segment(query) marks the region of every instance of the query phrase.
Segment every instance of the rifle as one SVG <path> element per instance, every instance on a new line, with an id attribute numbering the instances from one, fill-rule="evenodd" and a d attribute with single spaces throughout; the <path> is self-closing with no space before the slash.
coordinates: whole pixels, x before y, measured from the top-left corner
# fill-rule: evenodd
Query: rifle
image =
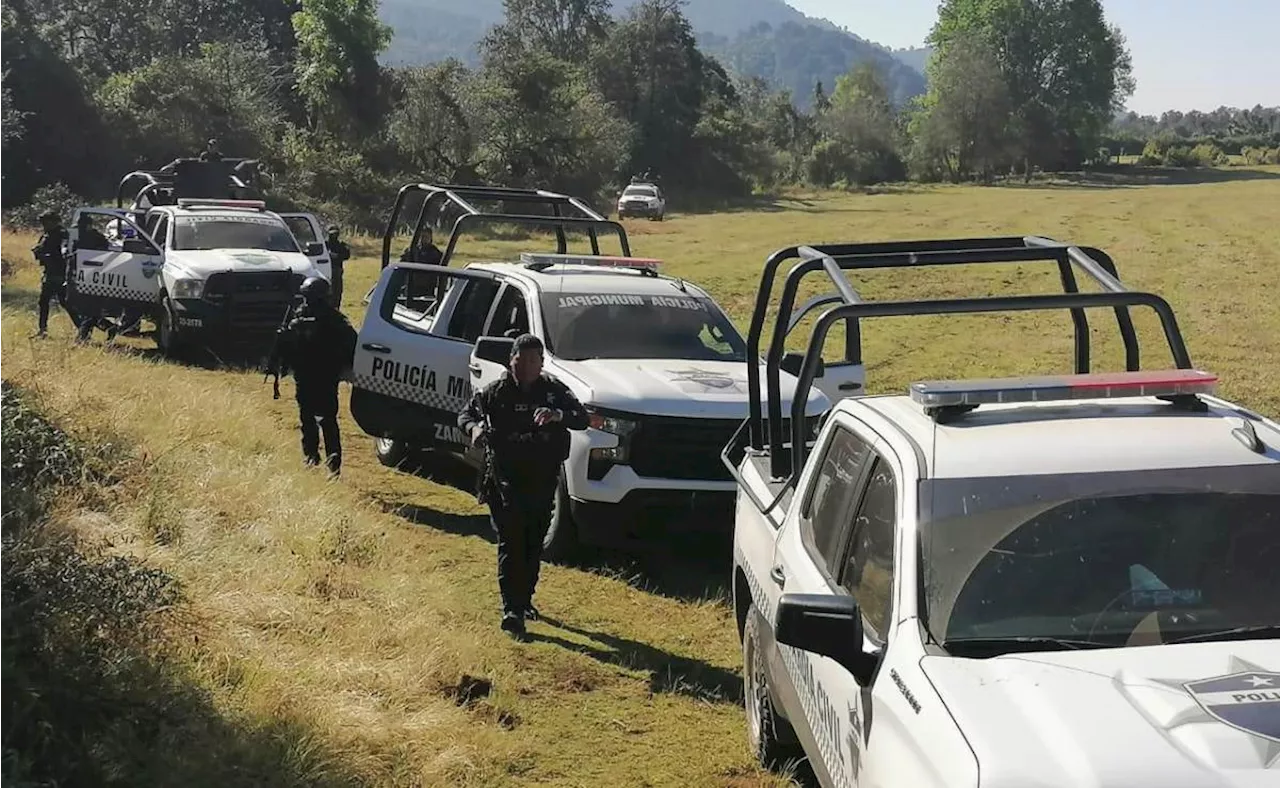
<path id="1" fill-rule="evenodd" d="M 490 439 L 494 432 L 488 411 L 483 412 L 485 427 L 480 439 L 483 444 L 484 454 L 484 462 L 480 473 L 476 496 L 477 502 L 483 504 L 495 497 L 502 507 L 508 506 L 508 499 L 507 492 L 509 485 L 499 472 L 497 461 Z"/>
<path id="2" fill-rule="evenodd" d="M 271 349 L 266 361 L 264 372 L 264 383 L 273 376 L 273 399 L 280 399 L 279 383 L 280 375 L 280 345 L 281 337 L 288 327 L 300 297 L 294 297 L 287 305 L 280 323 L 275 333 Z"/>

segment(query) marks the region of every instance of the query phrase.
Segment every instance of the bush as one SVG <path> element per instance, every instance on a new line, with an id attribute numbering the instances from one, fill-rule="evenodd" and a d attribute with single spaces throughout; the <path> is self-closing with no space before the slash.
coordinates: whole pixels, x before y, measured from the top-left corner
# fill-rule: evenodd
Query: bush
<path id="1" fill-rule="evenodd" d="M 115 453 L 115 446 L 86 447 L 39 414 L 18 390 L 5 381 L 2 394 L 3 534 L 4 571 L 0 581 L 3 611 L 2 638 L 4 749 L 2 778 L 5 784 L 101 785 L 119 782 L 138 753 L 155 748 L 165 726 L 154 719 L 156 693 L 166 684 L 163 663 L 154 659 L 164 644 L 162 625 L 182 596 L 174 578 L 124 556 L 104 556 L 47 518 L 47 502 L 85 483 L 101 482 L 104 459 Z"/>
<path id="2" fill-rule="evenodd" d="M 1190 150 L 1190 157 L 1201 166 L 1211 167 L 1218 166 L 1223 166 L 1227 164 L 1229 160 L 1227 156 L 1220 147 L 1212 143 L 1200 143 Z"/>
<path id="3" fill-rule="evenodd" d="M 42 187 L 35 192 L 29 202 L 14 209 L 5 216 L 6 225 L 19 229 L 31 229 L 40 227 L 39 216 L 47 211 L 54 211 L 63 217 L 64 222 L 69 222 L 69 218 L 73 210 L 86 204 L 85 200 L 74 193 L 64 184 L 60 182 Z"/>

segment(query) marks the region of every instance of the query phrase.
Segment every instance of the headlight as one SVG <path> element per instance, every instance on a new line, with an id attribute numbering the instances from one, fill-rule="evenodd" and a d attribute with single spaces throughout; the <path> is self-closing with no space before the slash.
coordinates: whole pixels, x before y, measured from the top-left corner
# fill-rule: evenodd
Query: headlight
<path id="1" fill-rule="evenodd" d="M 592 428 L 615 435 L 621 438 L 629 436 L 637 427 L 637 422 L 627 419 L 604 414 L 598 411 L 588 408 L 589 424 Z"/>
<path id="2" fill-rule="evenodd" d="M 173 281 L 170 294 L 174 298 L 199 298 L 202 293 L 205 281 L 197 279 L 178 279 Z"/>

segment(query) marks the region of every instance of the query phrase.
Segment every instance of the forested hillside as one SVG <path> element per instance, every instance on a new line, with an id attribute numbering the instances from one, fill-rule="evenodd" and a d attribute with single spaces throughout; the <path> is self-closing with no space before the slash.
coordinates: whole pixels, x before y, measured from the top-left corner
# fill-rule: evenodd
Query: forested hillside
<path id="1" fill-rule="evenodd" d="M 688 20 L 699 46 L 707 53 L 720 58 L 729 69 L 747 78 L 761 77 L 777 88 L 790 90 L 800 108 L 811 109 L 814 86 L 821 81 L 829 90 L 837 78 L 859 64 L 869 63 L 881 70 L 897 105 L 925 92 L 924 57 L 920 50 L 904 50 L 902 59 L 887 49 L 839 29 L 827 20 L 808 17 L 781 0 L 685 0 L 679 9 Z M 479 43 L 490 26 L 500 23 L 504 14 L 502 0 L 479 0 L 463 5 L 443 0 L 383 0 L 379 16 L 396 31 L 382 59 L 386 64 L 402 66 L 425 65 L 454 56 L 470 67 L 480 63 Z M 625 14 L 639 0 L 616 0 L 611 8 L 615 15 Z"/>
<path id="2" fill-rule="evenodd" d="M 648 169 L 661 178 L 682 209 L 790 184 L 839 187 L 905 179 L 982 179 L 1104 163 L 1123 147 L 1165 164 L 1220 163 L 1227 152 L 1265 161 L 1280 153 L 1275 110 L 1258 109 L 1121 120 L 1127 144 L 1111 128 L 1133 85 L 1123 35 L 1106 24 L 1096 4 L 1064 4 L 1056 0 L 944 0 L 928 45 L 935 51 L 926 92 L 880 47 L 806 47 L 794 24 L 748 29 L 725 59 L 752 64 L 791 91 L 727 68 L 708 51 L 676 0 L 638 0 L 620 15 L 608 0 L 506 0 L 504 21 L 483 37 L 474 66 L 451 60 L 427 66 L 393 67 L 379 62 L 394 34 L 379 18 L 377 0 L 300 0 L 292 7 L 265 0 L 140 0 L 125 6 L 103 0 L 11 0 L 3 5 L 3 202 L 12 220 L 15 206 L 112 197 L 121 174 L 196 153 L 214 136 L 228 155 L 260 158 L 275 177 L 271 198 L 279 206 L 307 207 L 357 226 L 379 228 L 396 187 L 408 180 L 437 179 L 566 189 L 605 205 L 632 173 Z M 837 76 L 815 91 L 807 84 L 820 67 Z M 856 42 L 856 38 L 827 29 L 823 40 Z M 780 62 L 792 55 L 805 58 L 797 69 Z"/>

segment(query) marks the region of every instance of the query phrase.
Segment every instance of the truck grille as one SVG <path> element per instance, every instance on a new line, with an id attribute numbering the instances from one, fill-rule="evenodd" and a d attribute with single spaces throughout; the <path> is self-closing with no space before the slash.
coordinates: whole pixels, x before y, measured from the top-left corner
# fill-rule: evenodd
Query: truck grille
<path id="1" fill-rule="evenodd" d="M 721 452 L 746 419 L 712 419 L 677 417 L 630 416 L 640 424 L 630 438 L 630 464 L 634 471 L 642 477 L 702 481 L 729 481 L 733 479 L 721 459 Z M 813 416 L 806 419 L 811 431 L 817 426 L 819 417 Z M 783 420 L 784 434 L 790 440 L 790 418 Z"/>
<path id="2" fill-rule="evenodd" d="M 287 271 L 271 271 L 269 272 L 229 272 L 215 273 L 208 278 L 204 291 L 205 296 L 213 296 L 266 293 L 276 293 L 291 297 L 303 280 L 303 276 Z"/>
<path id="3" fill-rule="evenodd" d="M 287 271 L 266 272 L 224 272 L 211 275 L 207 281 L 203 295 L 206 300 L 223 308 L 229 327 L 235 329 L 275 329 L 280 323 L 287 307 L 294 297 L 304 277 Z"/>
<path id="4" fill-rule="evenodd" d="M 742 422 L 738 420 L 640 416 L 638 427 L 631 437 L 631 464 L 637 475 L 654 478 L 711 481 L 727 481 L 732 478 L 720 460 L 720 453 Z"/>

